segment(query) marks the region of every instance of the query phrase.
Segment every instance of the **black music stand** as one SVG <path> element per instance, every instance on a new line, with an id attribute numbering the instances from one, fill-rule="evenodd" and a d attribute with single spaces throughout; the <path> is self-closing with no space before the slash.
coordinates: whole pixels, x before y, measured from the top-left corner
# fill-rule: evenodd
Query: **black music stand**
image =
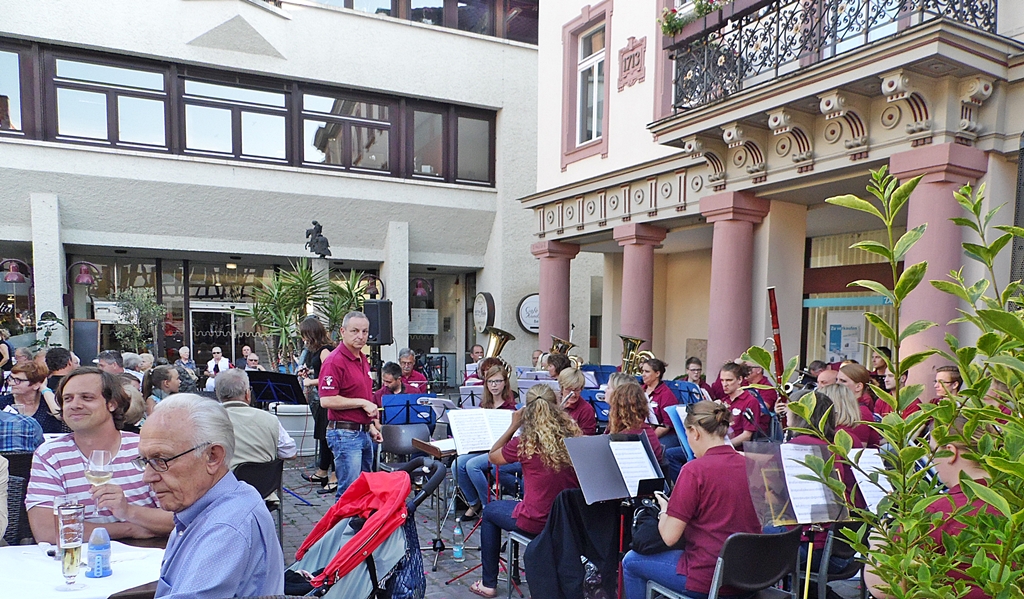
<path id="1" fill-rule="evenodd" d="M 251 402 L 263 409 L 267 409 L 268 404 L 275 402 L 290 404 L 307 404 L 303 390 L 296 375 L 266 371 L 247 371 L 252 391 Z"/>

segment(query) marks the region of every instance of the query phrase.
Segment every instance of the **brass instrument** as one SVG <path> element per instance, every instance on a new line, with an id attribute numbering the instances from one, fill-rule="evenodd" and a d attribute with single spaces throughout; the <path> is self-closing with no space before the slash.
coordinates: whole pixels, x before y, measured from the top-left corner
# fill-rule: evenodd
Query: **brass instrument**
<path id="1" fill-rule="evenodd" d="M 648 360 L 656 357 L 650 350 L 639 350 L 640 346 L 647 340 L 623 335 L 619 335 L 623 343 L 621 372 L 628 375 L 633 376 L 639 375 L 641 370 L 642 364 Z"/>
<path id="2" fill-rule="evenodd" d="M 569 341 L 567 341 L 551 334 L 552 344 L 549 354 L 560 354 L 567 355 L 569 358 L 573 368 L 579 369 L 583 364 L 583 360 L 577 356 L 568 355 L 570 350 L 577 346 Z"/>
<path id="3" fill-rule="evenodd" d="M 510 341 L 514 341 L 516 337 L 506 331 L 493 327 L 487 327 L 484 331 L 488 338 L 484 353 L 484 359 L 493 357 L 501 360 L 504 365 L 504 369 L 506 373 L 506 377 L 510 382 L 512 379 L 512 369 L 510 364 L 499 356 L 505 345 Z M 481 373 L 477 376 L 483 377 L 486 373 Z"/>

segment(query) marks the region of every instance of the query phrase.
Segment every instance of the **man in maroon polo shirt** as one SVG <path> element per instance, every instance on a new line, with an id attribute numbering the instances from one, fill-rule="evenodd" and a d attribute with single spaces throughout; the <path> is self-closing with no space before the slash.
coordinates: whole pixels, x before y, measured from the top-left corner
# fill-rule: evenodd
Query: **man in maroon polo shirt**
<path id="1" fill-rule="evenodd" d="M 361 352 L 368 339 L 369 321 L 364 313 L 352 311 L 344 317 L 341 332 L 342 343 L 334 350 L 322 364 L 319 379 L 319 392 L 321 405 L 328 409 L 327 442 L 333 453 L 338 480 L 336 495 L 340 496 L 356 479 L 361 472 L 371 470 L 374 451 L 373 442 L 381 442 L 379 415 L 379 405 L 374 399 L 368 359 Z"/>
<path id="2" fill-rule="evenodd" d="M 409 348 L 402 348 L 399 353 L 399 359 L 398 363 L 401 369 L 401 380 L 405 388 L 408 388 L 410 393 L 427 393 L 428 382 L 425 376 L 415 369 L 416 361 L 416 354 Z"/>

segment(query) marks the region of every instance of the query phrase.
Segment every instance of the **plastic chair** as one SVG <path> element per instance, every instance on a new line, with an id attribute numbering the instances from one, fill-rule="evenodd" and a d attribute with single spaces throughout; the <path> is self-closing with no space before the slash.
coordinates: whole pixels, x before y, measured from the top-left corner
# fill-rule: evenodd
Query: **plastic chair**
<path id="1" fill-rule="evenodd" d="M 412 444 L 412 439 L 418 439 L 422 441 L 429 441 L 430 437 L 429 426 L 422 424 L 383 425 L 381 429 L 382 440 L 381 451 L 395 457 L 396 461 L 380 463 L 380 469 L 389 472 L 401 469 L 401 464 L 407 461 L 415 454 L 419 452 Z"/>
<path id="2" fill-rule="evenodd" d="M 771 599 L 795 596 L 795 594 L 770 587 L 788 575 L 794 576 L 792 588 L 796 588 L 799 565 L 799 549 L 803 528 L 798 526 L 785 533 L 777 534 L 761 534 L 737 533 L 730 536 L 722 547 L 716 566 L 709 599 L 717 599 L 721 586 L 733 587 L 742 593 L 754 593 L 752 599 Z"/>
<path id="3" fill-rule="evenodd" d="M 862 573 L 863 563 L 855 559 L 857 553 L 850 545 L 845 536 L 840 531 L 844 529 L 859 530 L 861 523 L 834 523 L 829 529 L 819 563 L 818 571 L 811 573 L 810 580 L 817 585 L 819 599 L 827 599 L 828 583 L 832 581 L 846 580 Z M 839 572 L 833 573 L 828 572 L 830 561 L 832 557 L 848 560 L 848 565 Z M 867 596 L 867 590 L 862 578 L 860 589 L 862 599 Z M 868 529 L 863 534 L 867 535 Z M 797 573 L 802 573 L 802 569 Z"/>
<path id="4" fill-rule="evenodd" d="M 269 462 L 260 463 L 248 462 L 240 464 L 233 470 L 236 478 L 253 486 L 262 497 L 266 498 L 272 493 L 277 493 L 279 501 L 265 501 L 267 509 L 272 512 L 277 511 L 277 528 L 278 536 L 283 548 L 283 502 L 280 498 L 282 490 L 283 466 L 285 462 L 279 458 Z"/>
<path id="5" fill-rule="evenodd" d="M 9 478 L 18 477 L 23 479 L 22 499 L 27 492 L 27 485 L 30 478 L 33 452 L 0 452 L 0 456 L 8 460 Z M 33 538 L 24 502 L 22 501 L 15 512 L 9 509 L 9 523 L 8 530 L 4 535 L 5 540 L 11 531 L 10 522 L 18 521 L 18 526 L 14 542 L 7 541 L 11 544 L 18 544 L 21 540 Z M 9 493 L 13 485 L 9 485 Z"/>

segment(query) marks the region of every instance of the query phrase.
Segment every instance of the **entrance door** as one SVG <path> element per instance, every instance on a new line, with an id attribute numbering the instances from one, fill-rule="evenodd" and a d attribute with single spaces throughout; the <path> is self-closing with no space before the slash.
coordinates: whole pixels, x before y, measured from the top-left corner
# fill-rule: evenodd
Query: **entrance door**
<path id="1" fill-rule="evenodd" d="M 233 363 L 235 358 L 234 353 L 234 317 L 230 311 L 204 310 L 192 309 L 190 313 L 191 319 L 191 333 L 194 359 L 201 372 L 212 358 L 212 347 L 220 347 L 223 352 L 223 357 L 228 358 Z"/>

